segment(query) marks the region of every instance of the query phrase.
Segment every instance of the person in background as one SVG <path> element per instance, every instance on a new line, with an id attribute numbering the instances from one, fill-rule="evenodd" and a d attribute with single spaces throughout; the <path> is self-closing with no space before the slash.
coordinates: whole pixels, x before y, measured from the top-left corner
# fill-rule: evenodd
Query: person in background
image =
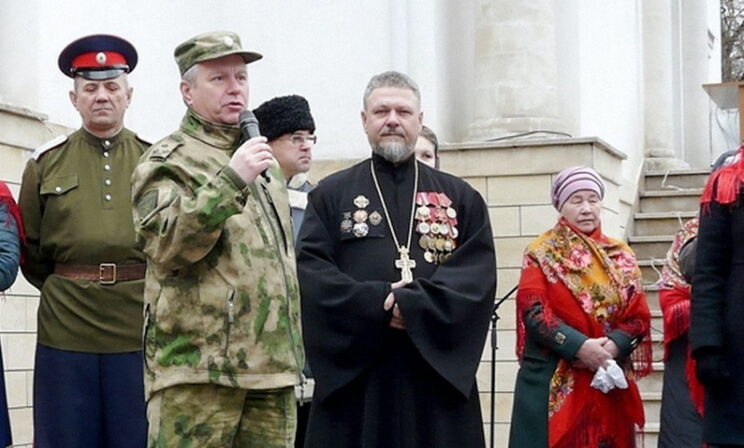
<path id="1" fill-rule="evenodd" d="M 744 382 L 740 381 L 744 373 L 744 332 L 741 328 L 741 320 L 744 313 L 744 272 L 742 261 L 744 257 L 744 218 L 742 205 L 742 188 L 744 184 L 744 160 L 742 156 L 743 146 L 732 163 L 711 174 L 701 196 L 701 205 L 692 288 L 689 334 L 689 344 L 695 363 L 695 373 L 704 390 L 703 411 L 703 432 L 702 441 L 712 448 L 744 447 L 744 414 L 740 410 L 744 397 Z"/>
<path id="2" fill-rule="evenodd" d="M 307 100 L 300 95 L 289 95 L 274 98 L 264 103 L 253 111 L 259 123 L 261 135 L 266 137 L 267 141 L 287 183 L 292 219 L 294 240 L 296 240 L 304 215 L 307 202 L 307 193 L 315 187 L 308 181 L 306 173 L 310 170 L 312 159 L 312 149 L 317 141 L 315 134 L 315 124 Z"/>
<path id="3" fill-rule="evenodd" d="M 142 371 L 142 317 L 145 257 L 136 244 L 132 218 L 130 179 L 137 161 L 149 144 L 124 126 L 124 116 L 133 96 L 127 76 L 137 65 L 137 52 L 129 42 L 117 36 L 92 34 L 70 43 L 59 55 L 58 65 L 63 74 L 73 79 L 74 87 L 68 96 L 82 118 L 82 128 L 71 134 L 51 141 L 35 151 L 23 174 L 19 203 L 27 240 L 27 257 L 22 267 L 23 275 L 42 292 L 38 313 L 38 334 L 34 378 L 34 435 L 37 448 L 107 447 L 136 448 L 145 446 L 146 426 Z"/>
<path id="4" fill-rule="evenodd" d="M 16 279 L 22 256 L 22 249 L 25 238 L 19 209 L 7 185 L 0 181 L 0 297 L 4 298 L 4 292 L 10 288 Z M 0 376 L 0 446 L 5 447 L 12 445 L 10 422 L 8 412 L 6 391 L 5 387 L 4 376 Z M 0 355 L 0 375 L 4 370 L 1 353 Z"/>
<path id="5" fill-rule="evenodd" d="M 659 448 L 698 448 L 702 446 L 703 421 L 703 388 L 695 374 L 696 364 L 690 353 L 688 338 L 688 331 L 690 326 L 691 282 L 693 277 L 699 220 L 697 216 L 684 223 L 681 229 L 676 233 L 671 246 L 667 253 L 666 260 L 658 283 L 659 289 L 659 301 L 663 316 L 664 352 L 664 366 L 659 439 Z M 721 155 L 712 166 L 713 172 L 733 162 L 737 151 L 730 151 Z"/>
<path id="6" fill-rule="evenodd" d="M 317 141 L 315 134 L 315 123 L 306 99 L 298 95 L 289 95 L 274 98 L 265 102 L 253 111 L 259 123 L 261 136 L 266 137 L 287 183 L 288 194 L 293 227 L 293 236 L 296 243 L 307 205 L 307 194 L 315 187 L 308 181 L 306 173 L 311 168 L 312 148 Z M 298 419 L 295 446 L 300 448 L 304 446 L 306 429 L 309 418 L 314 382 L 307 360 L 303 369 L 303 381 L 295 391 L 298 405 Z"/>
<path id="7" fill-rule="evenodd" d="M 264 137 L 258 136 L 241 143 L 239 116 L 249 102 L 248 64 L 261 58 L 260 54 L 244 50 L 237 33 L 218 31 L 196 35 L 177 46 L 174 55 L 181 75 L 180 92 L 187 109 L 179 129 L 152 146 L 141 160 L 132 178 L 135 227 L 148 259 L 145 299 L 145 375 L 150 447 L 206 447 L 291 448 L 294 444 L 296 422 L 295 385 L 299 384 L 304 363 L 300 323 L 299 294 L 286 185 Z"/>
<path id="8" fill-rule="evenodd" d="M 422 125 L 422 129 L 416 142 L 414 149 L 415 155 L 418 160 L 438 170 L 440 166 L 440 161 L 438 153 L 439 146 L 437 137 L 431 129 L 425 125 Z"/>
<path id="9" fill-rule="evenodd" d="M 651 371 L 651 344 L 642 341 L 649 336 L 650 314 L 641 285 L 641 273 L 632 250 L 625 244 L 602 234 L 600 211 L 606 188 L 598 173 L 589 167 L 571 167 L 562 171 L 555 177 L 552 187 L 552 203 L 560 215 L 556 225 L 529 244 L 524 254 L 517 298 L 517 354 L 520 364 L 515 387 L 509 446 L 513 448 L 562 448 L 635 447 L 635 426 L 642 427 L 644 423 L 643 403 L 635 381 Z M 607 384 L 607 374 L 613 378 L 611 387 Z M 640 344 L 640 349 L 630 356 Z"/>

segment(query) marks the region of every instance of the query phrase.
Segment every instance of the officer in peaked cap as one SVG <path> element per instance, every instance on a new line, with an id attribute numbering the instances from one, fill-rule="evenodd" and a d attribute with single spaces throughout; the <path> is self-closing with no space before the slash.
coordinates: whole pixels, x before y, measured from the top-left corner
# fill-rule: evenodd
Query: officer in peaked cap
<path id="1" fill-rule="evenodd" d="M 124 126 L 124 115 L 133 95 L 127 76 L 137 65 L 137 52 L 129 42 L 117 36 L 91 35 L 74 41 L 61 52 L 57 63 L 64 74 L 74 79 L 74 85 L 68 96 L 82 118 L 82 127 L 69 135 L 56 138 L 36 150 L 24 170 L 19 203 L 27 236 L 27 255 L 22 274 L 42 292 L 39 308 L 34 387 L 34 437 L 36 446 L 61 448 L 84 447 L 128 448 L 146 446 L 146 429 L 141 342 L 145 257 L 136 245 L 132 219 L 130 177 L 139 158 L 149 145 Z"/>
<path id="2" fill-rule="evenodd" d="M 260 58 L 260 54 L 244 50 L 237 33 L 218 31 L 192 37 L 176 47 L 174 55 L 181 75 L 180 90 L 187 109 L 179 128 L 153 145 L 142 158 L 132 177 L 135 227 L 148 259 L 145 299 L 150 316 L 145 327 L 145 377 L 149 426 L 148 439 L 164 446 L 189 446 L 292 447 L 295 438 L 296 412 L 294 392 L 304 361 L 300 325 L 299 288 L 297 284 L 287 188 L 264 136 L 253 137 L 241 144 L 240 113 L 247 108 L 249 95 L 247 64 Z M 268 169 L 269 182 L 259 174 Z"/>

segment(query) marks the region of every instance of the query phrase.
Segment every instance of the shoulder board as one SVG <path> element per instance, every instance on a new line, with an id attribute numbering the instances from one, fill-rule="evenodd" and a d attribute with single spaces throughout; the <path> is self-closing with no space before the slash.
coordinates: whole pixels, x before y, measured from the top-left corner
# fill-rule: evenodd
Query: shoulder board
<path id="1" fill-rule="evenodd" d="M 182 142 L 176 140 L 171 137 L 167 137 L 150 147 L 150 153 L 148 158 L 151 160 L 163 160 L 167 159 L 170 155 L 178 146 L 182 145 Z"/>
<path id="2" fill-rule="evenodd" d="M 48 151 L 59 147 L 68 140 L 68 135 L 60 135 L 51 140 L 36 148 L 32 154 L 32 158 L 37 161 L 42 155 Z"/>
<path id="3" fill-rule="evenodd" d="M 147 140 L 146 140 L 137 134 L 135 134 L 135 136 L 136 140 L 142 144 L 145 148 L 145 149 L 149 148 L 152 144 L 153 143 Z"/>

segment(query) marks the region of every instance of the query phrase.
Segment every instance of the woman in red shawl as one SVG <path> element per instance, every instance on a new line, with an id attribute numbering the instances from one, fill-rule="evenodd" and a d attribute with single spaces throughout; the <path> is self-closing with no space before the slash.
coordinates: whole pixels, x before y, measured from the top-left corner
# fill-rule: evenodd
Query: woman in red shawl
<path id="1" fill-rule="evenodd" d="M 21 250 L 23 238 L 23 229 L 18 208 L 7 185 L 0 181 L 0 295 L 4 293 L 15 281 L 21 259 Z M 0 446 L 4 447 L 12 444 L 8 414 L 5 387 L 2 375 L 3 370 L 2 358 L 0 354 Z"/>
<path id="2" fill-rule="evenodd" d="M 675 235 L 658 282 L 659 290 L 659 301 L 663 316 L 664 352 L 664 374 L 660 417 L 659 448 L 698 448 L 702 447 L 703 423 L 704 390 L 696 375 L 696 361 L 692 358 L 688 339 L 691 311 L 691 286 L 696 252 L 695 247 L 699 226 L 699 216 L 687 221 Z M 724 152 L 713 164 L 713 173 L 737 160 L 738 150 Z"/>
<path id="3" fill-rule="evenodd" d="M 641 284 L 641 276 L 634 254 L 626 244 L 603 235 L 601 231 L 600 212 L 605 186 L 598 174 L 589 167 L 572 167 L 559 173 L 552 186 L 553 204 L 561 216 L 554 227 L 530 243 L 525 252 L 517 297 L 517 353 L 520 363 L 516 384 L 510 436 L 510 448 L 631 448 L 636 446 L 636 428 L 644 425 L 643 406 L 635 380 L 649 372 L 652 365 L 649 339 L 650 315 Z M 592 382 L 599 369 L 611 368 L 615 361 L 621 368 L 627 382 L 627 389 L 619 385 L 606 393 L 593 387 Z"/>
<path id="4" fill-rule="evenodd" d="M 663 315 L 664 341 L 664 370 L 659 439 L 659 447 L 690 448 L 700 448 L 702 444 L 703 389 L 695 374 L 695 362 L 691 356 L 688 341 L 691 301 L 690 273 L 685 273 L 680 261 L 680 256 L 683 249 L 696 238 L 698 233 L 699 219 L 695 217 L 685 223 L 677 233 L 669 250 L 659 281 L 659 300 Z M 688 266 L 692 263 L 688 260 L 684 265 Z"/>

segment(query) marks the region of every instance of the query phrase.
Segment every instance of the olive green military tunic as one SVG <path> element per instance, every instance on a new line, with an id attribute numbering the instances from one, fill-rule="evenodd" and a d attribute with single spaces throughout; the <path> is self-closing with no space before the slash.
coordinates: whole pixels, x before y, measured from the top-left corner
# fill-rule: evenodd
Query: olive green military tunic
<path id="1" fill-rule="evenodd" d="M 286 184 L 277 166 L 269 169 L 270 183 L 260 176 L 249 186 L 228 166 L 241 132 L 237 126 L 219 125 L 207 121 L 188 110 L 179 130 L 155 144 L 145 153 L 132 178 L 135 227 L 148 259 L 145 295 L 145 386 L 148 399 L 157 391 L 176 385 L 208 383 L 246 389 L 276 389 L 297 384 L 304 359 L 301 337 L 298 286 Z"/>
<path id="2" fill-rule="evenodd" d="M 117 353 L 141 350 L 143 294 L 144 280 L 123 281 L 108 285 L 88 280 L 75 280 L 54 274 L 55 265 L 97 265 L 101 263 L 114 263 L 121 265 L 145 263 L 144 254 L 136 247 L 132 216 L 130 178 L 139 158 L 148 145 L 127 128 L 107 140 L 80 129 L 58 143 L 36 151 L 24 170 L 19 202 L 27 238 L 27 258 L 22 270 L 26 278 L 42 292 L 38 315 L 38 343 L 57 349 L 97 353 Z"/>

